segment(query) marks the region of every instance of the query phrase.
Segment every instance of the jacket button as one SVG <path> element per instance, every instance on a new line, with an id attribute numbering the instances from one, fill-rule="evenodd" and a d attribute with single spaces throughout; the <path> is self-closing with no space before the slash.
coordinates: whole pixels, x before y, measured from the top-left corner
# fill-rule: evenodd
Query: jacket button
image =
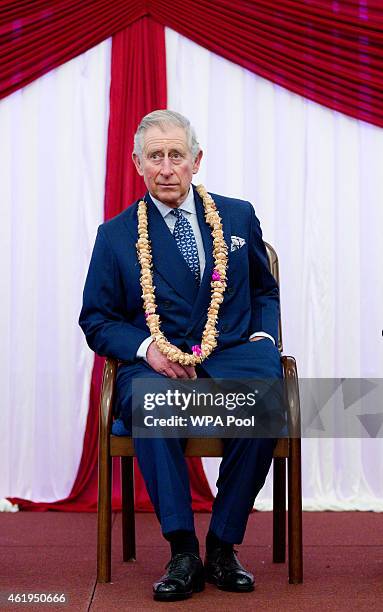
<path id="1" fill-rule="evenodd" d="M 227 324 L 223 324 L 221 329 L 223 333 L 226 333 L 229 329 L 229 325 Z"/>
<path id="2" fill-rule="evenodd" d="M 232 287 L 228 287 L 227 289 L 227 293 L 230 295 L 232 295 L 234 292 L 234 288 Z"/>
<path id="3" fill-rule="evenodd" d="M 166 309 L 170 307 L 171 306 L 171 302 L 169 300 L 165 300 L 164 302 L 163 300 L 162 306 Z"/>

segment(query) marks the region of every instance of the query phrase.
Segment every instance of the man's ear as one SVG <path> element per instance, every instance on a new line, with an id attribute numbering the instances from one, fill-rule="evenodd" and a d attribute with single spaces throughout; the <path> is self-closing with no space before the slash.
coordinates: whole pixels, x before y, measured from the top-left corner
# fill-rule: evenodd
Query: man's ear
<path id="1" fill-rule="evenodd" d="M 143 170 L 141 165 L 141 161 L 139 157 L 136 153 L 133 153 L 132 156 L 133 161 L 137 171 L 140 176 L 143 176 Z"/>
<path id="2" fill-rule="evenodd" d="M 193 174 L 195 174 L 198 172 L 200 165 L 201 160 L 203 155 L 203 151 L 201 150 L 200 150 L 195 159 L 193 165 Z"/>

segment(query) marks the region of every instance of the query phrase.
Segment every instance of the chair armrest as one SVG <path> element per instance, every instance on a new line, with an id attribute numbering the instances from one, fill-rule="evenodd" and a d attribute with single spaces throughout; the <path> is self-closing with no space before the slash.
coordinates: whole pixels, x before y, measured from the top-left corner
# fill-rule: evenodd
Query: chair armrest
<path id="1" fill-rule="evenodd" d="M 290 356 L 282 356 L 281 358 L 285 388 L 285 393 L 288 410 L 289 430 L 289 436 L 293 438 L 300 438 L 301 434 L 300 402 L 299 396 L 298 377 L 297 373 L 296 362 L 294 358 Z"/>
<path id="2" fill-rule="evenodd" d="M 111 430 L 112 415 L 116 376 L 118 365 L 118 360 L 111 358 L 106 358 L 103 371 L 102 383 L 100 399 L 99 415 L 100 417 L 100 437 L 103 438 L 103 434 L 109 435 Z"/>

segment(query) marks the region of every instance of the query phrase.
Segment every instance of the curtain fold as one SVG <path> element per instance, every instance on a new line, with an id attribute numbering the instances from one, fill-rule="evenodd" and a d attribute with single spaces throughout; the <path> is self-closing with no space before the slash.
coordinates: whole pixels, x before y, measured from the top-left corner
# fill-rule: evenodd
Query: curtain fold
<path id="1" fill-rule="evenodd" d="M 165 0 L 155 0 L 149 3 L 151 14 L 162 23 L 211 51 L 267 79 L 311 100 L 359 119 L 383 126 L 383 7 L 381 3 L 367 0 L 358 2 L 322 2 L 302 0 L 282 0 L 277 3 L 218 0 L 211 2 L 207 0 L 174 0 L 171 13 Z"/>
<path id="2" fill-rule="evenodd" d="M 167 0 L 117 0 L 111 3 L 106 0 L 85 0 L 79 3 L 74 0 L 3 3 L 0 7 L 0 98 L 5 96 L 59 65 L 126 27 L 144 15 L 149 15 L 156 21 L 177 31 L 200 45 L 265 78 L 311 100 L 343 113 L 379 126 L 383 126 L 383 7 L 380 0 L 347 0 L 327 2 L 319 0 L 281 0 L 277 3 L 261 0 L 254 1 L 240 0 L 234 3 L 230 0 L 173 0 L 170 12 Z"/>
<path id="3" fill-rule="evenodd" d="M 141 0 L 113 0 L 84 0 L 80 3 L 76 0 L 44 0 L 43 1 L 10 2 L 0 5 L 0 98 L 4 97 L 24 86 L 46 73 L 96 45 L 126 27 L 146 13 L 145 3 Z"/>
<path id="4" fill-rule="evenodd" d="M 146 16 L 113 37 L 112 52 L 110 104 L 110 115 L 108 141 L 105 204 L 105 220 L 109 219 L 119 213 L 145 193 L 146 189 L 143 179 L 137 174 L 132 159 L 133 139 L 138 123 L 145 114 L 157 108 L 166 108 L 167 93 L 166 88 L 166 61 L 164 28 Z"/>

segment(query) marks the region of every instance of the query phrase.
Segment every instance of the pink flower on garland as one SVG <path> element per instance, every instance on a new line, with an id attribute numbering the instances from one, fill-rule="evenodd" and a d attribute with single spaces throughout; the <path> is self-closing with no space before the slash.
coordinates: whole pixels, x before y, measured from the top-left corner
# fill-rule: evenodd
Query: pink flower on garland
<path id="1" fill-rule="evenodd" d="M 193 354 L 197 356 L 201 356 L 202 355 L 202 351 L 200 345 L 194 345 L 193 347 L 192 345 L 192 350 Z"/>
<path id="2" fill-rule="evenodd" d="M 215 281 L 220 281 L 221 279 L 220 273 L 216 270 L 214 268 L 212 275 L 212 280 Z"/>
<path id="3" fill-rule="evenodd" d="M 154 312 L 152 311 L 146 311 L 145 314 L 145 318 L 148 319 L 148 317 L 152 314 L 154 314 Z"/>

